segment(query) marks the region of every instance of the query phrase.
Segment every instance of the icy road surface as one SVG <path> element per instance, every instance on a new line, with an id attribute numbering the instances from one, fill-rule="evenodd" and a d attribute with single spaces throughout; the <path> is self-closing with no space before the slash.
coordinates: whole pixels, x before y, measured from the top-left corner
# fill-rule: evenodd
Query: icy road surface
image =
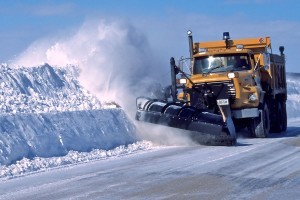
<path id="1" fill-rule="evenodd" d="M 232 147 L 200 146 L 202 145 L 188 146 L 166 147 L 98 161 L 64 167 L 43 172 L 39 172 L 22 177 L 0 181 L 0 199 L 121 199 L 273 199 L 300 199 L 300 127 L 289 127 L 288 132 L 284 134 L 273 134 L 267 139 L 238 139 L 238 146 Z"/>

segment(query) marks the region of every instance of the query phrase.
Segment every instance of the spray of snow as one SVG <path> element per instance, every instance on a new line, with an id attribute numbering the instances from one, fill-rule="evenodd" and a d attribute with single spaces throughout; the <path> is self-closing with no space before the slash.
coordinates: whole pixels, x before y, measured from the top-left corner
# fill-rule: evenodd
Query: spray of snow
<path id="1" fill-rule="evenodd" d="M 13 64 L 15 66 L 28 66 L 37 65 L 45 62 L 51 65 L 64 66 L 68 64 L 77 65 L 81 71 L 79 79 L 81 84 L 95 95 L 102 101 L 113 101 L 120 105 L 125 110 L 129 117 L 133 118 L 135 114 L 135 99 L 139 96 L 149 96 L 149 88 L 153 87 L 153 84 L 160 85 L 157 80 L 162 80 L 161 74 L 165 74 L 164 70 L 169 68 L 159 65 L 154 53 L 151 49 L 147 39 L 143 33 L 132 25 L 127 22 L 121 21 L 111 21 L 101 20 L 99 21 L 89 21 L 84 23 L 75 34 L 71 35 L 66 38 L 65 36 L 55 42 L 51 39 L 40 40 L 32 44 Z M 145 129 L 141 127 L 142 132 L 141 137 L 145 136 L 154 140 L 152 141 L 167 141 L 162 139 L 166 134 L 164 128 L 149 128 Z M 174 133 L 169 138 L 167 144 L 177 144 L 185 141 L 184 136 L 175 137 L 179 134 Z"/>
<path id="2" fill-rule="evenodd" d="M 300 114 L 300 106 L 299 108 L 300 100 L 300 85 L 299 81 L 300 75 L 299 73 L 289 73 L 287 76 L 287 85 L 288 95 L 287 102 L 286 107 L 287 105 L 287 110 L 288 120 L 289 124 L 292 124 L 292 122 L 297 121 L 295 122 L 299 121 L 300 117 L 299 112 Z M 298 123 L 297 126 L 299 125 Z"/>
<path id="3" fill-rule="evenodd" d="M 29 66 L 38 65 L 45 62 L 53 66 L 64 66 L 69 64 L 76 65 L 81 69 L 80 78 L 81 84 L 92 92 L 100 97 L 102 101 L 109 100 L 113 100 L 119 103 L 124 107 L 127 107 L 126 100 L 127 98 L 135 99 L 135 95 L 140 91 L 143 92 L 143 85 L 153 82 L 155 75 L 155 64 L 151 50 L 144 35 L 133 26 L 125 22 L 118 21 L 108 22 L 103 20 L 98 22 L 92 21 L 84 23 L 74 35 L 62 38 L 54 42 L 50 39 L 41 40 L 34 43 L 12 64 L 16 66 Z"/>

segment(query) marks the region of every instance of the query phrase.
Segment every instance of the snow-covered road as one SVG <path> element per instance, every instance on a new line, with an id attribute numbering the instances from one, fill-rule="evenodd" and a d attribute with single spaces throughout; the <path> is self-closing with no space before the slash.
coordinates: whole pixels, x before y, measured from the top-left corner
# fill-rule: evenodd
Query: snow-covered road
<path id="1" fill-rule="evenodd" d="M 229 147 L 203 146 L 199 145 L 191 146 L 179 146 L 163 147 L 148 151 L 144 151 L 119 157 L 113 157 L 108 159 L 54 169 L 44 172 L 39 172 L 27 176 L 0 181 L 0 199 L 121 199 L 273 199 L 299 199 L 300 195 L 300 127 L 289 127 L 288 132 L 284 134 L 273 134 L 267 139 L 239 139 L 237 147 Z"/>
<path id="2" fill-rule="evenodd" d="M 106 108 L 111 104 L 102 103 L 81 86 L 76 77 L 76 68 L 54 68 L 46 64 L 38 67 L 13 69 L 3 65 L 0 70 L 0 122 L 0 199 L 147 199 L 291 199 L 299 199 L 300 195 L 300 97 L 299 74 L 290 74 L 288 81 L 289 96 L 287 103 L 289 127 L 285 134 L 271 134 L 271 138 L 263 139 L 238 138 L 238 144 L 233 147 L 196 145 L 184 137 L 174 137 L 179 130 L 166 131 L 162 127 L 142 128 L 134 125 L 121 108 Z M 156 146 L 163 144 L 169 146 Z"/>

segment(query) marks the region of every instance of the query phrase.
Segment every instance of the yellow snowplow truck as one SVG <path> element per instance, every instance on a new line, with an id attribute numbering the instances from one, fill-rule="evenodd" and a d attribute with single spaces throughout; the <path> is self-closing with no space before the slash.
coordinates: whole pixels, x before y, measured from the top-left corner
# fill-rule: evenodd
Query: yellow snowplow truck
<path id="1" fill-rule="evenodd" d="M 170 92 L 172 98 L 159 100 L 142 97 L 137 98 L 137 107 L 136 120 L 148 122 L 186 130 L 197 140 L 209 144 L 231 145 L 236 143 L 236 130 L 247 128 L 253 137 L 263 138 L 268 137 L 269 132 L 281 132 L 287 130 L 287 122 L 286 103 L 287 97 L 285 63 L 284 46 L 279 47 L 280 55 L 273 54 L 272 51 L 270 37 L 265 37 L 238 39 L 230 39 L 229 32 L 223 32 L 223 40 L 207 42 L 193 43 L 192 32 L 188 30 L 188 38 L 190 50 L 191 64 L 189 68 L 190 72 L 186 73 L 181 67 L 176 65 L 173 57 L 170 61 L 171 71 L 171 81 L 172 83 Z"/>

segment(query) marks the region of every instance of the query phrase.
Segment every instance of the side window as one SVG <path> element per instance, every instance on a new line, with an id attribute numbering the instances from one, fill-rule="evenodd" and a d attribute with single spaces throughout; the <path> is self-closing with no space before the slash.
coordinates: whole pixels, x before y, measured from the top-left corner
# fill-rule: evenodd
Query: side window
<path id="1" fill-rule="evenodd" d="M 250 64 L 248 57 L 249 56 L 239 56 L 239 58 L 238 67 L 237 65 L 238 69 L 243 70 L 249 70 L 251 65 Z"/>
<path id="2" fill-rule="evenodd" d="M 204 58 L 205 59 L 196 59 L 194 62 L 194 68 L 193 72 L 194 74 L 198 74 L 203 73 L 204 70 L 208 68 L 208 60 Z"/>
<path id="3" fill-rule="evenodd" d="M 227 65 L 230 66 L 234 67 L 235 64 L 235 60 L 234 56 L 228 56 L 227 59 Z"/>

